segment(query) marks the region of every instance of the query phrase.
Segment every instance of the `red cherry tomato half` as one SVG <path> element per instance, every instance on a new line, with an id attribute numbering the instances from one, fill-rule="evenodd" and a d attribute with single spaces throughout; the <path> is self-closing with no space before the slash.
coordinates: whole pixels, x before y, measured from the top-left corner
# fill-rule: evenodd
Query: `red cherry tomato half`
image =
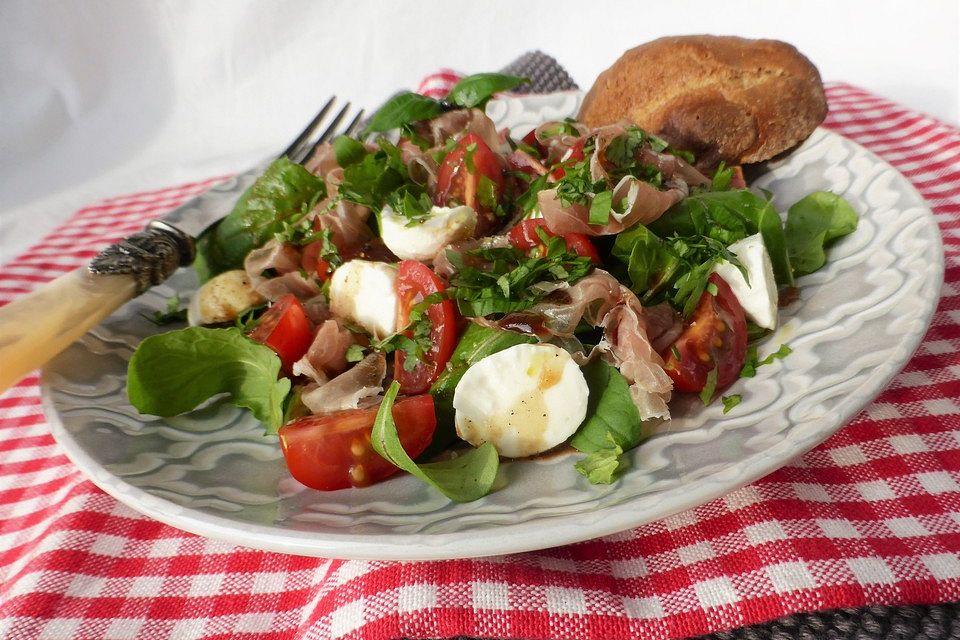
<path id="1" fill-rule="evenodd" d="M 717 368 L 717 392 L 728 386 L 737 379 L 745 361 L 747 341 L 746 321 L 742 307 L 727 283 L 714 273 L 708 280 L 716 286 L 716 296 L 706 290 L 701 296 L 691 322 L 670 348 L 662 354 L 665 361 L 664 369 L 673 380 L 675 389 L 679 391 L 698 392 L 703 391 L 709 372 Z"/>
<path id="2" fill-rule="evenodd" d="M 555 180 L 559 180 L 565 176 L 566 168 L 570 167 L 579 162 L 585 160 L 584 147 L 586 139 L 584 138 L 577 141 L 570 149 L 563 160 L 555 165 L 550 175 Z"/>
<path id="3" fill-rule="evenodd" d="M 322 283 L 328 279 L 332 271 L 330 262 L 320 257 L 323 247 L 323 241 L 315 241 L 304 246 L 302 253 L 301 266 L 308 274 L 313 275 Z"/>
<path id="4" fill-rule="evenodd" d="M 278 434 L 282 451 L 291 474 L 301 483 L 311 488 L 324 491 L 372 485 L 396 473 L 399 469 L 375 453 L 370 444 L 372 427 L 379 407 L 349 410 L 323 415 L 313 415 L 299 418 L 281 427 Z M 436 425 L 433 398 L 427 394 L 401 399 L 394 404 L 392 413 L 403 448 L 412 459 L 420 455 L 431 442 Z"/>
<path id="5" fill-rule="evenodd" d="M 409 395 L 425 393 L 442 372 L 452 354 L 457 342 L 458 313 L 452 300 L 443 300 L 427 307 L 426 315 L 431 324 L 430 335 L 431 346 L 424 355 L 424 360 L 419 362 L 409 371 L 405 366 L 408 357 L 401 351 L 395 351 L 395 378 L 400 384 L 400 392 Z M 417 260 L 405 260 L 400 262 L 396 284 L 398 299 L 397 326 L 404 327 L 409 324 L 411 308 L 431 294 L 444 292 L 445 286 L 439 277 L 427 266 Z M 412 331 L 404 334 L 412 338 Z"/>
<path id="6" fill-rule="evenodd" d="M 451 206 L 457 204 L 464 204 L 472 208 L 480 214 L 492 214 L 503 192 L 504 186 L 504 176 L 498 157 L 477 134 L 468 134 L 459 141 L 456 148 L 447 154 L 438 170 L 436 191 L 434 201 L 439 206 Z M 492 204 L 481 192 L 481 178 L 486 178 L 493 183 Z"/>
<path id="7" fill-rule="evenodd" d="M 292 294 L 286 294 L 275 302 L 261 317 L 258 325 L 248 336 L 254 340 L 268 346 L 276 352 L 282 361 L 284 371 L 289 372 L 293 364 L 303 356 L 310 346 L 313 338 L 313 326 L 299 300 Z"/>
<path id="8" fill-rule="evenodd" d="M 521 222 L 511 229 L 508 235 L 508 240 L 513 247 L 525 251 L 536 248 L 543 250 L 544 245 L 536 229 L 542 229 L 548 236 L 557 237 L 548 228 L 544 219 L 528 219 Z M 590 258 L 593 263 L 599 265 L 601 261 L 599 254 L 588 236 L 578 233 L 571 233 L 563 236 L 568 250 L 575 252 L 580 256 Z"/>

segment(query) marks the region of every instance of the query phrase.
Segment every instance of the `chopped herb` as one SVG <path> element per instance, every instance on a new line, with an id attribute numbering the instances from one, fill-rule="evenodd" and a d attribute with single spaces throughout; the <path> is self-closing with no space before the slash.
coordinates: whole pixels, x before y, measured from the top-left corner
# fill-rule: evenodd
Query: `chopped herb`
<path id="1" fill-rule="evenodd" d="M 358 362 L 364 359 L 365 354 L 365 350 L 363 346 L 358 344 L 351 344 L 347 349 L 345 356 L 346 362 Z"/>
<path id="2" fill-rule="evenodd" d="M 543 190 L 548 188 L 548 175 L 543 175 L 531 181 L 527 189 L 516 201 L 518 208 L 526 214 L 530 213 L 538 206 L 538 193 Z"/>
<path id="3" fill-rule="evenodd" d="M 433 324 L 427 312 L 428 308 L 447 298 L 445 293 L 434 293 L 427 296 L 421 301 L 410 308 L 408 324 L 397 332 L 381 340 L 372 341 L 371 347 L 386 353 L 400 351 L 405 354 L 404 369 L 411 372 L 419 363 L 425 361 L 427 352 L 433 347 L 433 341 L 431 335 L 433 328 Z"/>
<path id="4" fill-rule="evenodd" d="M 699 396 L 701 401 L 706 407 L 712 400 L 716 391 L 718 376 L 718 369 L 716 366 L 708 372 L 703 390 L 700 392 Z"/>
<path id="5" fill-rule="evenodd" d="M 740 373 L 740 377 L 745 378 L 755 377 L 756 373 L 756 369 L 760 366 L 772 364 L 776 360 L 784 358 L 793 351 L 787 344 L 782 344 L 776 352 L 772 353 L 763 359 L 759 361 L 756 345 L 749 345 L 747 354 L 744 365 Z"/>
<path id="6" fill-rule="evenodd" d="M 729 396 L 722 396 L 721 401 L 723 405 L 723 413 L 725 414 L 735 407 L 740 404 L 742 400 L 742 396 L 739 394 L 734 394 Z"/>
<path id="7" fill-rule="evenodd" d="M 670 349 L 672 354 L 675 359 L 679 362 L 682 360 L 681 354 L 679 350 L 676 345 L 671 345 Z"/>
<path id="8" fill-rule="evenodd" d="M 723 161 L 721 161 L 712 179 L 711 189 L 714 191 L 724 191 L 728 189 L 732 180 L 734 173 L 734 169 L 731 167 L 727 167 Z"/>
<path id="9" fill-rule="evenodd" d="M 566 168 L 564 176 L 555 184 L 557 198 L 565 207 L 574 204 L 588 205 L 592 195 L 605 190 L 607 185 L 605 180 L 593 181 L 591 175 L 589 159 L 585 159 Z"/>
<path id="10" fill-rule="evenodd" d="M 530 286 L 542 281 L 574 282 L 587 274 L 592 268 L 590 259 L 568 251 L 563 237 L 550 237 L 544 234 L 541 238 L 546 248 L 543 255 L 531 257 L 512 247 L 473 250 L 470 254 L 489 263 L 485 269 L 454 263 L 458 270 L 451 280 L 455 298 L 462 315 L 478 317 L 524 310 L 533 306 L 546 294 Z"/>
<path id="11" fill-rule="evenodd" d="M 253 331 L 259 323 L 259 318 L 266 309 L 268 305 L 263 305 L 250 309 L 240 314 L 234 321 L 234 325 L 246 335 Z"/>
<path id="12" fill-rule="evenodd" d="M 613 195 L 611 191 L 603 191 L 594 195 L 590 206 L 588 222 L 591 224 L 605 225 L 609 220 L 612 206 L 612 197 Z"/>
<path id="13" fill-rule="evenodd" d="M 708 282 L 705 289 L 710 295 L 714 296 L 718 296 L 718 289 L 716 285 L 712 282 Z"/>
<path id="14" fill-rule="evenodd" d="M 167 300 L 166 308 L 166 312 L 156 311 L 151 315 L 143 313 L 141 315 L 155 324 L 161 326 L 178 322 L 184 322 L 187 318 L 187 307 L 181 308 L 181 300 L 177 294 Z"/>

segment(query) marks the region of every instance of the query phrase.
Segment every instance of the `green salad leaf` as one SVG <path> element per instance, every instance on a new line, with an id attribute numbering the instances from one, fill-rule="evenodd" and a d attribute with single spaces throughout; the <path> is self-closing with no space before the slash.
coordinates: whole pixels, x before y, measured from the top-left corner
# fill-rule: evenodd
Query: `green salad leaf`
<path id="1" fill-rule="evenodd" d="M 283 421 L 284 402 L 290 389 L 290 380 L 279 377 L 282 362 L 273 350 L 246 337 L 237 328 L 215 329 L 200 327 L 192 327 L 147 337 L 141 342 L 128 364 L 127 393 L 131 403 L 141 413 L 169 417 L 190 411 L 213 396 L 223 393 L 229 394 L 231 403 L 249 409 L 266 427 L 268 433 L 276 433 Z"/>
<path id="2" fill-rule="evenodd" d="M 671 282 L 681 263 L 679 256 L 671 247 L 642 224 L 637 224 L 617 235 L 611 252 L 612 256 L 626 265 L 632 289 L 640 296 L 641 302 L 647 303 L 658 293 Z"/>
<path id="3" fill-rule="evenodd" d="M 510 331 L 493 329 L 469 322 L 444 370 L 432 386 L 430 392 L 434 397 L 437 426 L 433 441 L 428 452 L 436 452 L 445 448 L 455 440 L 453 398 L 456 387 L 468 368 L 488 356 L 518 344 L 528 344 L 537 342 L 537 337 Z"/>
<path id="4" fill-rule="evenodd" d="M 371 446 L 379 455 L 392 464 L 432 486 L 445 496 L 456 502 L 470 502 L 487 495 L 495 482 L 499 465 L 499 456 L 492 444 L 486 443 L 455 458 L 438 462 L 416 464 L 405 451 L 400 441 L 392 415 L 392 408 L 400 387 L 399 382 L 393 381 L 386 392 L 377 414 L 371 433 Z"/>
<path id="5" fill-rule="evenodd" d="M 480 73 L 464 77 L 452 88 L 447 96 L 447 101 L 465 108 L 478 108 L 483 109 L 487 101 L 496 93 L 512 89 L 530 81 L 526 78 L 497 73 Z"/>
<path id="6" fill-rule="evenodd" d="M 627 380 L 616 368 L 599 359 L 595 359 L 582 369 L 589 391 L 586 418 L 569 443 L 577 450 L 591 455 L 576 464 L 575 469 L 595 484 L 610 484 L 629 466 L 629 461 L 622 454 L 638 445 L 649 436 L 631 397 Z"/>
<path id="7" fill-rule="evenodd" d="M 660 218 L 649 225 L 650 230 L 662 238 L 668 238 L 674 235 L 687 237 L 704 236 L 717 241 L 726 246 L 755 233 L 760 233 L 771 259 L 777 284 L 792 286 L 794 281 L 783 228 L 779 215 L 770 202 L 747 189 L 723 191 L 705 191 L 693 194 L 674 205 Z"/>
<path id="8" fill-rule="evenodd" d="M 375 132 L 385 132 L 417 122 L 433 118 L 443 113 L 443 105 L 437 100 L 412 92 L 404 92 L 396 95 L 387 101 L 371 118 L 362 135 L 364 139 L 368 134 Z"/>
<path id="9" fill-rule="evenodd" d="M 195 266 L 202 282 L 221 272 L 242 267 L 244 259 L 251 250 L 264 244 L 269 238 L 283 229 L 283 223 L 289 219 L 303 214 L 317 202 L 327 196 L 324 182 L 299 165 L 285 158 L 276 159 L 240 198 L 231 212 L 215 227 L 203 235 L 198 242 Z"/>
<path id="10" fill-rule="evenodd" d="M 787 248 L 796 276 L 812 273 L 822 267 L 827 259 L 823 248 L 832 241 L 856 230 L 858 221 L 856 212 L 843 198 L 830 192 L 818 191 L 808 195 L 789 208 L 785 230 Z"/>
<path id="11" fill-rule="evenodd" d="M 345 135 L 339 135 L 332 141 L 332 145 L 338 165 L 342 168 L 356 163 L 363 159 L 367 152 L 365 147 L 360 141 Z"/>

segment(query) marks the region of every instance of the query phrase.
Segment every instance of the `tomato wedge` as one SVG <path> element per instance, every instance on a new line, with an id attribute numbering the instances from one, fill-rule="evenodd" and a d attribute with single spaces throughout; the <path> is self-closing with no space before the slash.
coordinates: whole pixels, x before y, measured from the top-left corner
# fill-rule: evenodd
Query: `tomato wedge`
<path id="1" fill-rule="evenodd" d="M 323 240 L 310 243 L 303 247 L 302 253 L 301 264 L 302 268 L 310 275 L 315 276 L 321 283 L 326 281 L 332 273 L 332 266 L 330 262 L 320 257 L 323 249 Z"/>
<path id="2" fill-rule="evenodd" d="M 566 168 L 570 167 L 579 162 L 585 159 L 584 149 L 586 138 L 582 138 L 572 145 L 562 161 L 558 162 L 551 171 L 550 176 L 555 180 L 559 180 L 565 176 Z"/>
<path id="3" fill-rule="evenodd" d="M 458 313 L 452 300 L 445 299 L 428 307 L 425 313 L 431 324 L 429 336 L 431 345 L 424 355 L 424 360 L 418 362 L 410 369 L 406 368 L 407 357 L 403 351 L 395 351 L 395 379 L 399 381 L 401 393 L 410 395 L 425 393 L 442 372 L 452 354 L 457 342 Z M 398 299 L 397 327 L 406 327 L 410 322 L 410 312 L 412 307 L 431 294 L 444 292 L 445 286 L 438 276 L 426 265 L 416 260 L 405 260 L 400 262 L 396 284 Z M 413 338 L 412 329 L 404 333 Z"/>
<path id="4" fill-rule="evenodd" d="M 718 289 L 715 296 L 706 290 L 701 296 L 691 322 L 673 344 L 662 355 L 665 361 L 664 369 L 673 380 L 677 391 L 699 392 L 704 389 L 709 373 L 716 368 L 717 374 L 716 391 L 720 391 L 734 382 L 739 375 L 746 357 L 747 335 L 746 323 L 743 308 L 727 283 L 714 273 L 709 280 Z"/>
<path id="5" fill-rule="evenodd" d="M 478 213 L 478 236 L 496 226 L 497 219 L 494 213 L 504 191 L 504 177 L 499 158 L 477 134 L 468 134 L 462 138 L 454 149 L 447 154 L 438 170 L 434 203 L 439 206 L 453 206 L 459 204 L 470 206 Z"/>
<path id="6" fill-rule="evenodd" d="M 370 445 L 372 427 L 379 407 L 365 408 L 299 418 L 281 427 L 278 434 L 282 451 L 289 469 L 294 478 L 308 487 L 323 491 L 372 485 L 396 473 L 399 469 L 378 455 Z M 436 425 L 433 398 L 427 394 L 402 399 L 395 403 L 392 413 L 403 449 L 413 458 L 421 454 L 431 442 Z"/>
<path id="7" fill-rule="evenodd" d="M 277 300 L 261 317 L 257 326 L 248 336 L 254 340 L 268 346 L 276 352 L 282 361 L 284 371 L 290 372 L 292 365 L 304 355 L 310 346 L 313 338 L 313 326 L 299 300 L 292 294 L 286 294 Z"/>
<path id="8" fill-rule="evenodd" d="M 541 229 L 549 236 L 554 237 L 558 235 L 551 232 L 542 218 L 524 220 L 512 228 L 508 234 L 508 240 L 515 248 L 525 251 L 536 248 L 541 250 L 545 248 L 537 230 Z M 601 264 L 600 256 L 589 237 L 584 234 L 576 233 L 571 233 L 563 236 L 568 250 L 572 251 L 583 257 L 589 257 L 594 264 Z"/>

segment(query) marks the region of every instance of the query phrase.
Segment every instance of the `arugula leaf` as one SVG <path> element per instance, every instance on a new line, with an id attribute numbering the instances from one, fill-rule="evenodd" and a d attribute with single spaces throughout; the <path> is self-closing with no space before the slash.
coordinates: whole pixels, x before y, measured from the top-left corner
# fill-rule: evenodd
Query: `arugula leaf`
<path id="1" fill-rule="evenodd" d="M 431 119 L 443 113 L 443 105 L 437 100 L 411 92 L 403 92 L 393 97 L 384 104 L 371 118 L 361 137 L 365 138 L 372 132 L 384 132 L 416 122 Z"/>
<path id="2" fill-rule="evenodd" d="M 215 227 L 201 236 L 197 248 L 198 255 L 195 267 L 202 282 L 221 272 L 242 267 L 243 261 L 249 251 L 264 244 L 270 237 L 282 230 L 283 223 L 292 218 L 305 215 L 311 206 L 327 195 L 324 182 L 299 165 L 285 158 L 279 158 L 273 162 L 255 182 L 240 198 L 231 212 Z"/>
<path id="3" fill-rule="evenodd" d="M 529 79 L 520 77 L 496 73 L 481 73 L 464 77 L 449 91 L 446 100 L 454 104 L 466 108 L 476 107 L 483 109 L 487 101 L 496 93 L 512 89 L 522 84 L 529 83 Z"/>
<path id="4" fill-rule="evenodd" d="M 729 396 L 722 396 L 721 401 L 723 405 L 723 414 L 727 413 L 742 402 L 742 396 L 739 394 L 734 394 Z"/>
<path id="5" fill-rule="evenodd" d="M 705 236 L 726 246 L 755 233 L 760 233 L 771 259 L 777 283 L 783 285 L 793 286 L 794 280 L 782 224 L 778 214 L 770 202 L 748 190 L 706 191 L 692 194 L 673 206 L 660 218 L 649 225 L 650 229 L 664 239 L 675 235 L 684 237 Z"/>
<path id="6" fill-rule="evenodd" d="M 400 387 L 395 379 L 388 388 L 378 411 L 371 433 L 371 447 L 383 458 L 400 469 L 413 475 L 432 486 L 445 496 L 456 502 L 468 502 L 476 500 L 489 493 L 497 476 L 499 457 L 495 448 L 488 442 L 453 459 L 417 465 L 408 455 L 401 444 L 392 415 L 392 408 Z"/>
<path id="7" fill-rule="evenodd" d="M 614 367 L 599 359 L 595 359 L 581 369 L 589 389 L 586 418 L 570 441 L 571 446 L 584 453 L 593 453 L 610 448 L 610 441 L 626 450 L 632 449 L 648 436 L 631 396 L 626 378 Z"/>
<path id="8" fill-rule="evenodd" d="M 679 256 L 673 249 L 642 224 L 637 224 L 617 235 L 611 252 L 612 256 L 627 266 L 627 272 L 632 285 L 632 290 L 640 296 L 641 302 L 647 303 L 672 280 L 681 263 Z"/>
<path id="9" fill-rule="evenodd" d="M 284 401 L 290 389 L 290 379 L 280 377 L 281 361 L 273 350 L 246 337 L 237 328 L 215 329 L 200 327 L 192 327 L 147 337 L 141 342 L 128 364 L 127 393 L 131 403 L 141 413 L 169 417 L 190 411 L 209 398 L 222 393 L 229 393 L 231 402 L 237 406 L 250 409 L 254 416 L 265 424 L 268 433 L 276 433 L 282 423 Z"/>
<path id="10" fill-rule="evenodd" d="M 453 396 L 457 385 L 469 367 L 488 356 L 515 345 L 537 343 L 537 338 L 530 335 L 484 327 L 473 323 L 469 323 L 442 373 L 432 386 L 430 392 L 434 399 L 437 418 L 437 429 L 429 451 L 440 451 L 455 440 Z"/>
<path id="11" fill-rule="evenodd" d="M 337 162 L 340 167 L 345 167 L 356 163 L 363 159 L 367 152 L 365 146 L 357 140 L 345 135 L 338 135 L 332 142 L 333 148 Z"/>
<path id="12" fill-rule="evenodd" d="M 826 260 L 824 247 L 834 240 L 857 230 L 858 218 L 856 212 L 843 198 L 830 192 L 818 191 L 808 195 L 789 208 L 785 230 L 787 247 L 792 265 L 796 276 L 812 273 L 822 267 Z"/>
<path id="13" fill-rule="evenodd" d="M 380 148 L 372 153 L 367 153 L 359 160 L 348 166 L 344 167 L 343 178 L 338 190 L 339 195 L 346 200 L 369 207 L 378 213 L 387 203 L 403 212 L 408 202 L 405 196 L 410 195 L 412 204 L 419 203 L 422 195 L 426 192 L 426 188 L 412 180 L 402 159 L 400 149 L 382 137 L 378 142 Z"/>
<path id="14" fill-rule="evenodd" d="M 575 470 L 585 477 L 593 484 L 611 484 L 631 466 L 629 458 L 623 455 L 624 451 L 622 447 L 618 445 L 608 433 L 608 446 L 591 453 L 585 458 L 574 464 Z"/>

